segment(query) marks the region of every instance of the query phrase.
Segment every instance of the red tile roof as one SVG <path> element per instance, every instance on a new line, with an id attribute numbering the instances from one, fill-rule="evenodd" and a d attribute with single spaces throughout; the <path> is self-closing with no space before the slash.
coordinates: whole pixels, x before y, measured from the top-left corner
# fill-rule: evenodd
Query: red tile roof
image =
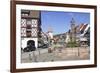
<path id="1" fill-rule="evenodd" d="M 86 28 L 88 24 L 81 24 L 79 28 L 80 31 L 84 31 Z"/>

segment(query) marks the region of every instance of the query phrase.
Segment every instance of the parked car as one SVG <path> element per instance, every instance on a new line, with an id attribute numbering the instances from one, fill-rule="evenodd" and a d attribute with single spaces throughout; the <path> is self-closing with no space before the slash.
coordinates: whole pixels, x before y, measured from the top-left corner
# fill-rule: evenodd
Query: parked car
<path id="1" fill-rule="evenodd" d="M 49 44 L 48 46 L 48 43 L 40 42 L 39 40 L 38 44 L 38 48 L 44 48 L 42 49 L 47 48 L 48 48 Z"/>
<path id="2" fill-rule="evenodd" d="M 44 48 L 42 49 L 47 48 L 48 48 L 48 44 L 43 44 L 37 47 L 40 48 Z"/>

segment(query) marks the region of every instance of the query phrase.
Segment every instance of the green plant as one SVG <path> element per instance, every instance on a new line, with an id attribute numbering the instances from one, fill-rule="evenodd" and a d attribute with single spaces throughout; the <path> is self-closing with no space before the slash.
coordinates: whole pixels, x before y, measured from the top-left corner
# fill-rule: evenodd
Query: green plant
<path id="1" fill-rule="evenodd" d="M 67 45 L 67 47 L 72 47 L 70 48 L 74 47 L 78 47 L 80 45 L 78 43 L 74 42 L 68 42 Z"/>

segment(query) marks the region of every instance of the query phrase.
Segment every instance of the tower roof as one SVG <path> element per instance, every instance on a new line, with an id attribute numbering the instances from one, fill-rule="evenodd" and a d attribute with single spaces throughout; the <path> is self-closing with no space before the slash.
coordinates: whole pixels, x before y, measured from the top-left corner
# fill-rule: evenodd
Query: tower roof
<path id="1" fill-rule="evenodd" d="M 71 22 L 70 20 L 71 24 L 73 24 L 75 23 L 75 20 L 72 16 Z"/>

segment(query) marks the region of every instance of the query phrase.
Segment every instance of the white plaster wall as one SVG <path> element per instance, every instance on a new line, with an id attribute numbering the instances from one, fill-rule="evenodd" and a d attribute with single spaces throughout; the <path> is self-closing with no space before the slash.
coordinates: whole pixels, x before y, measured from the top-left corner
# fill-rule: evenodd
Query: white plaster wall
<path id="1" fill-rule="evenodd" d="M 22 39 L 22 43 L 21 41 L 22 46 L 20 47 L 25 48 L 27 45 L 27 41 L 30 40 L 34 40 L 35 42 L 35 46 L 37 49 L 38 45 L 38 38 L 26 38 Z"/>

